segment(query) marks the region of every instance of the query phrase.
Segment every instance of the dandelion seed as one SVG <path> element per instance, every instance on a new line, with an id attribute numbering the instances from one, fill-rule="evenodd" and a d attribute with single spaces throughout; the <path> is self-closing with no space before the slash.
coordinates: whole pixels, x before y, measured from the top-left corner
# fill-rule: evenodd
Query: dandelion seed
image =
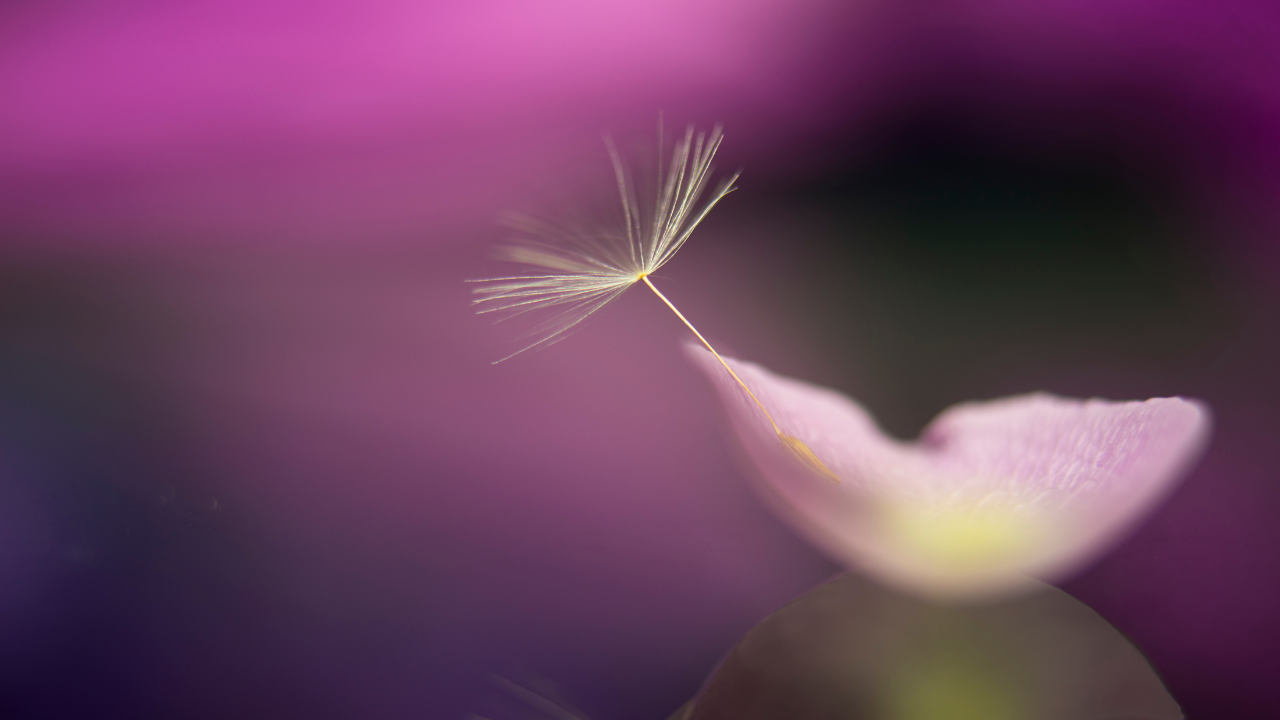
<path id="1" fill-rule="evenodd" d="M 532 236 L 500 250 L 500 258 L 538 268 L 532 274 L 468 281 L 481 284 L 473 292 L 480 297 L 473 301 L 479 313 L 494 313 L 505 319 L 543 310 L 550 312 L 548 318 L 539 322 L 525 335 L 534 342 L 496 362 L 557 342 L 638 282 L 643 282 L 661 300 L 718 360 L 767 419 L 781 443 L 809 469 L 832 482 L 840 480 L 804 443 L 780 428 L 763 404 L 688 319 L 650 280 L 650 276 L 673 258 L 713 207 L 735 188 L 738 172 L 719 184 L 699 210 L 698 202 L 709 184 L 712 160 L 723 138 L 720 125 L 707 134 L 689 128 L 675 144 L 665 178 L 662 169 L 662 136 L 659 128 L 656 200 L 651 208 L 642 207 L 626 167 L 610 138 L 606 140 L 624 216 L 622 231 L 593 228 L 562 229 L 527 221 L 523 228 Z"/>

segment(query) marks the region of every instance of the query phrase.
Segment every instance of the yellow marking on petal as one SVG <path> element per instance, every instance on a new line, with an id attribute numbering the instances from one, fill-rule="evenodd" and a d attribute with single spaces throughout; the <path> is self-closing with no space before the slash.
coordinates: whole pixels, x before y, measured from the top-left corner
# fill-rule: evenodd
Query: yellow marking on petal
<path id="1" fill-rule="evenodd" d="M 799 439 L 778 430 L 777 435 L 784 445 L 792 452 L 795 457 L 819 474 L 836 483 L 842 482 L 840 478 L 824 464 L 808 446 Z"/>
<path id="2" fill-rule="evenodd" d="M 998 563 L 1009 560 L 1026 551 L 1038 538 L 1038 528 L 1024 516 L 1006 507 L 980 507 L 973 505 L 963 505 L 941 508 L 922 508 L 899 505 L 886 514 L 891 531 L 917 556 L 938 564 L 965 567 Z"/>

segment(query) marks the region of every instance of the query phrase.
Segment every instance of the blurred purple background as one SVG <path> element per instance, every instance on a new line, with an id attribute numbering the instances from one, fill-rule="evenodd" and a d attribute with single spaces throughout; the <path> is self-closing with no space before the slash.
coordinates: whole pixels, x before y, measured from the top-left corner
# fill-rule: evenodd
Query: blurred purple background
<path id="1" fill-rule="evenodd" d="M 1064 585 L 1142 647 L 1191 718 L 1268 717 L 1280 706 L 1280 376 L 1280 9 L 1272 2 L 777 2 L 519 3 L 15 1 L 0 6 L 0 711 L 11 717 L 463 717 L 487 703 L 486 673 L 548 679 L 595 720 L 663 718 L 692 694 L 718 657 L 754 622 L 836 571 L 768 514 L 744 483 L 709 390 L 679 354 L 680 327 L 652 297 L 632 292 L 569 341 L 492 367 L 513 345 L 510 331 L 471 314 L 464 279 L 503 272 L 486 254 L 504 236 L 496 217 L 549 191 L 609 181 L 601 134 L 646 139 L 662 111 L 669 126 L 726 124 L 720 168 L 746 170 L 740 184 L 660 279 L 671 298 L 724 349 L 859 397 L 897 434 L 909 437 L 951 402 L 1038 389 L 1119 398 L 1191 394 L 1214 406 L 1217 432 L 1206 459 L 1164 506 L 1108 558 Z"/>

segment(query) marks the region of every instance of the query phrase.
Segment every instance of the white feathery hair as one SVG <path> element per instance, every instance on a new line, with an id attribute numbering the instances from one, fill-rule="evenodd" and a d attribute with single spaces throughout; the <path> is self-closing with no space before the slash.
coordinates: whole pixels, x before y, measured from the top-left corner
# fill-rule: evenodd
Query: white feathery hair
<path id="1" fill-rule="evenodd" d="M 559 340 L 634 285 L 662 267 L 677 253 L 709 211 L 734 188 L 738 172 L 722 182 L 699 210 L 698 202 L 708 185 L 712 160 L 723 138 L 720 125 L 707 134 L 688 127 L 682 139 L 676 141 L 667 171 L 663 178 L 661 127 L 659 133 L 657 194 L 652 208 L 642 208 L 636 194 L 636 188 L 611 138 L 605 138 L 622 204 L 624 228 L 579 227 L 572 230 L 527 222 L 523 228 L 532 234 L 500 249 L 499 258 L 538 268 L 533 274 L 469 281 L 481 284 L 472 291 L 479 297 L 473 301 L 479 313 L 499 313 L 505 319 L 544 309 L 555 309 L 554 313 L 523 335 L 535 341 L 497 362 Z"/>
<path id="2" fill-rule="evenodd" d="M 611 140 L 606 141 L 622 203 L 624 227 L 622 232 L 579 227 L 573 230 L 555 230 L 535 222 L 526 228 L 541 239 L 527 238 L 503 249 L 503 258 L 539 268 L 539 274 L 475 280 L 479 313 L 499 312 L 511 317 L 546 308 L 559 310 L 525 335 L 537 340 L 497 362 L 560 339 L 637 282 L 644 282 L 712 354 L 762 412 L 784 447 L 813 472 L 835 483 L 841 481 L 806 444 L 780 427 L 761 400 L 677 307 L 648 278 L 680 250 L 704 217 L 734 186 L 738 173 L 723 181 L 700 210 L 696 206 L 708 183 L 712 160 L 722 138 L 720 125 L 707 134 L 697 133 L 689 126 L 682 140 L 676 142 L 665 179 L 662 172 L 661 127 L 659 131 L 658 190 L 651 214 L 643 212 L 625 166 Z"/>

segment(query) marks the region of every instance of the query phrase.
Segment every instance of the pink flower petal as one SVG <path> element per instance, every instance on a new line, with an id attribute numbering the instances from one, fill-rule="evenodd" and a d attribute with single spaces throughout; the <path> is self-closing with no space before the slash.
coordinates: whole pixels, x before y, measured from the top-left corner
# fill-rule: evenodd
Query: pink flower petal
<path id="1" fill-rule="evenodd" d="M 891 583 L 928 594 L 961 596 L 1000 593 L 1028 585 L 1028 577 L 1054 578 L 1098 556 L 1170 489 L 1202 449 L 1210 426 L 1207 406 L 1176 397 L 1130 402 L 1067 399 L 1041 393 L 957 405 L 945 411 L 926 428 L 918 442 L 901 442 L 884 435 L 861 405 L 834 391 L 776 375 L 751 363 L 726 359 L 770 412 L 782 432 L 802 442 L 839 481 L 835 481 L 785 443 L 757 407 L 709 352 L 690 346 L 689 355 L 713 380 L 745 451 L 764 481 L 759 485 L 780 512 L 815 544 L 842 561 Z"/>

